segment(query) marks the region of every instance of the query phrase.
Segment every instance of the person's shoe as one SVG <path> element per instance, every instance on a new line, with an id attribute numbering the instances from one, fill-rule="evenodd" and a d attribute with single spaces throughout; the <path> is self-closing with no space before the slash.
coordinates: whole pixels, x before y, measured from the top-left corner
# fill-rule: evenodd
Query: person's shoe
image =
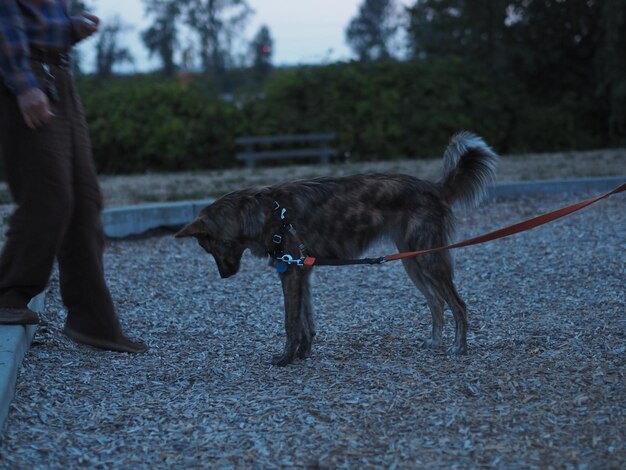
<path id="1" fill-rule="evenodd" d="M 0 307 L 0 325 L 27 325 L 38 324 L 40 320 L 37 313 L 27 308 Z"/>
<path id="2" fill-rule="evenodd" d="M 84 334 L 65 326 L 63 332 L 71 339 L 78 343 L 85 344 L 96 348 L 118 352 L 137 353 L 147 352 L 148 346 L 141 341 L 133 341 L 120 333 L 119 336 L 114 339 L 108 339 L 100 338 Z"/>

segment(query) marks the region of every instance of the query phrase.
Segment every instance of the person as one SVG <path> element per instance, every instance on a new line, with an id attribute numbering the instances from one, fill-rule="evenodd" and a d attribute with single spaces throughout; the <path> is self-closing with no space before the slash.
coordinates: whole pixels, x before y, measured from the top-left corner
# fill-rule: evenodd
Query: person
<path id="1" fill-rule="evenodd" d="M 132 340 L 123 334 L 104 276 L 103 253 L 105 238 L 101 220 L 102 198 L 91 152 L 91 147 L 84 112 L 71 75 L 71 65 L 68 53 L 73 45 L 97 32 L 100 19 L 86 12 L 79 16 L 69 16 L 69 0 L 0 0 L 0 149 L 5 161 L 7 183 L 16 205 L 8 223 L 5 243 L 0 256 L 0 324 L 34 324 L 39 322 L 38 315 L 27 307 L 30 299 L 45 289 L 56 258 L 58 262 L 61 297 L 68 311 L 63 332 L 75 341 L 103 349 L 133 353 L 147 351 L 144 342 Z"/>

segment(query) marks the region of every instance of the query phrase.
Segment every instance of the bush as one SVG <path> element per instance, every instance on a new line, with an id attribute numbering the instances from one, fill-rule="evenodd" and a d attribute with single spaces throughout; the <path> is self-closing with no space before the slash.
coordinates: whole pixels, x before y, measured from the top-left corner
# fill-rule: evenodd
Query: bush
<path id="1" fill-rule="evenodd" d="M 431 62 L 389 62 L 336 64 L 322 67 L 304 67 L 278 73 L 265 87 L 263 99 L 253 101 L 248 104 L 246 113 L 250 119 L 248 132 L 253 134 L 325 131 L 337 131 L 339 138 L 339 146 L 357 160 L 385 159 L 399 157 L 419 157 L 439 155 L 453 133 L 463 129 L 473 131 L 483 136 L 497 148 L 505 148 L 512 120 L 505 100 L 506 92 L 500 92 L 493 79 L 484 75 L 483 71 L 457 58 Z"/>
<path id="2" fill-rule="evenodd" d="M 175 82 L 139 81 L 110 82 L 106 87 L 89 90 L 83 95 L 93 146 L 95 159 L 99 171 L 106 173 L 139 172 L 147 170 L 162 171 L 208 168 L 219 168 L 229 164 L 233 151 L 233 140 L 238 133 L 239 113 L 233 106 L 202 93 L 191 87 L 185 87 Z"/>

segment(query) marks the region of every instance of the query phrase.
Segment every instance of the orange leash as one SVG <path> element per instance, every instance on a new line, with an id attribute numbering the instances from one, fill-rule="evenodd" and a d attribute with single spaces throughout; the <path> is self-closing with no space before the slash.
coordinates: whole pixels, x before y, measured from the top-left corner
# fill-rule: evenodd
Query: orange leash
<path id="1" fill-rule="evenodd" d="M 303 265 L 310 267 L 317 265 L 339 265 L 362 264 L 381 264 L 385 262 L 418 256 L 430 253 L 473 245 L 484 243 L 493 240 L 506 237 L 518 233 L 540 226 L 575 212 L 610 196 L 619 193 L 626 191 L 626 183 L 624 183 L 610 192 L 556 210 L 488 233 L 483 235 L 450 245 L 429 249 L 387 255 L 379 258 L 372 258 L 356 260 L 341 260 L 307 257 L 303 261 Z"/>

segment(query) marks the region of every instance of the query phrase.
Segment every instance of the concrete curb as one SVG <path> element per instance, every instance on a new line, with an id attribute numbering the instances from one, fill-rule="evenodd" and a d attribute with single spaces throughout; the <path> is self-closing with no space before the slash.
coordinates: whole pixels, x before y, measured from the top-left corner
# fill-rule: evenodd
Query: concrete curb
<path id="1" fill-rule="evenodd" d="M 108 237 L 117 238 L 140 234 L 155 228 L 178 226 L 192 221 L 205 206 L 213 202 L 213 200 L 195 200 L 171 203 L 147 204 L 107 209 L 103 211 L 102 217 L 105 233 Z"/>
<path id="2" fill-rule="evenodd" d="M 18 325 L 0 326 L 0 430 L 4 429 L 4 423 L 7 417 L 10 404 L 14 395 L 18 370 L 22 360 L 26 353 L 37 328 L 37 325 L 22 326 Z M 45 290 L 29 302 L 29 308 L 41 314 L 44 308 L 45 294 Z"/>
<path id="3" fill-rule="evenodd" d="M 212 202 L 212 200 L 196 200 L 171 203 L 149 204 L 107 209 L 103 211 L 102 218 L 106 236 L 113 238 L 118 238 L 141 234 L 149 230 L 164 227 L 173 227 L 182 225 L 193 220 L 204 207 Z M 15 391 L 17 371 L 36 331 L 36 327 L 8 326 L 0 326 L 0 430 L 3 429 L 10 403 Z M 498 184 L 489 189 L 489 198 L 511 198 L 531 194 L 571 193 L 588 192 L 602 192 L 611 190 L 626 181 L 626 176 L 603 178 L 584 178 L 580 179 L 535 181 Z M 44 309 L 44 292 L 31 301 L 31 309 L 41 313 Z"/>
<path id="4" fill-rule="evenodd" d="M 586 192 L 607 192 L 615 188 L 626 181 L 626 176 L 618 177 L 590 178 L 585 178 L 562 180 L 552 180 L 528 181 L 497 184 L 491 187 L 489 191 L 489 196 L 499 198 L 511 198 L 531 194 L 577 193 Z"/>

